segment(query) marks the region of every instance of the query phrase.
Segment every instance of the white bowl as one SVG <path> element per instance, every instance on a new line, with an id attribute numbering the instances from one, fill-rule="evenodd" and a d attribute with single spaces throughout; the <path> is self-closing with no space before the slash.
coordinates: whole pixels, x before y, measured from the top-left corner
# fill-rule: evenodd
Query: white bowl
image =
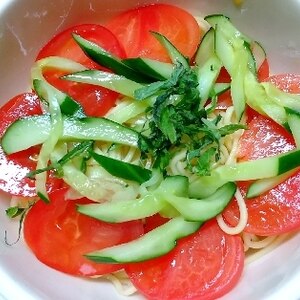
<path id="1" fill-rule="evenodd" d="M 54 0 L 50 1 L 30 0 L 0 0 L 0 64 L 1 68 L 0 85 L 0 101 L 3 103 L 18 93 L 28 90 L 29 70 L 40 47 L 55 33 L 73 24 L 87 22 L 100 22 L 124 9 L 139 4 L 150 3 L 159 1 L 115 0 L 106 1 L 88 0 Z M 4 212 L 9 202 L 9 197 L 2 192 L 0 206 L 0 222 L 1 226 L 0 249 L 0 298 L 12 300 L 20 299 L 24 300 L 31 299 L 81 300 L 100 299 L 129 299 L 129 298 L 120 296 L 109 282 L 90 280 L 65 275 L 49 268 L 40 263 L 21 241 L 12 247 L 4 244 L 4 230 L 8 231 L 11 237 L 17 234 L 18 222 L 8 220 Z M 297 73 L 300 69 L 300 38 L 299 29 L 300 1 L 294 0 L 285 1 L 279 0 L 245 0 L 243 6 L 238 8 L 233 5 L 231 0 L 224 1 L 218 0 L 181 0 L 176 1 L 163 1 L 176 4 L 186 8 L 197 15 L 204 16 L 208 14 L 221 12 L 231 17 L 233 21 L 241 30 L 262 43 L 267 51 L 272 73 L 288 72 Z M 300 299 L 300 236 L 299 233 L 270 253 L 246 267 L 240 282 L 234 290 L 223 299 L 287 299 L 291 300 Z M 143 299 L 137 294 L 130 299 Z"/>

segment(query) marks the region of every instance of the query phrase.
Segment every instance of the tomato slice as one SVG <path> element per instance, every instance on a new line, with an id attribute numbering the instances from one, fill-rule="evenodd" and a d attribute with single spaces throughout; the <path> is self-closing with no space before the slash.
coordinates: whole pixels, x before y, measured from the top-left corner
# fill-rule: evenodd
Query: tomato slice
<path id="1" fill-rule="evenodd" d="M 132 9 L 118 15 L 110 20 L 106 25 L 117 37 L 124 47 L 128 57 L 144 57 L 164 61 L 170 61 L 166 51 L 155 38 L 151 35 L 150 31 L 159 32 L 168 38 L 178 49 L 181 53 L 190 58 L 195 54 L 198 45 L 202 34 L 194 17 L 186 11 L 176 6 L 165 4 L 155 4 Z"/>
<path id="2" fill-rule="evenodd" d="M 138 290 L 148 299 L 180 300 L 189 299 L 215 299 L 229 292 L 236 284 L 240 278 L 244 263 L 244 253 L 242 239 L 238 236 L 228 235 L 221 230 L 217 224 L 215 219 L 209 221 L 196 233 L 180 240 L 174 250 L 162 257 L 139 263 L 128 264 L 125 269 L 131 280 Z"/>
<path id="3" fill-rule="evenodd" d="M 36 166 L 36 162 L 34 159 L 39 152 L 39 147 L 34 147 L 14 154 L 8 155 L 5 154 L 1 146 L 0 147 L 0 189 L 13 195 L 28 196 L 36 196 L 35 188 L 35 184 L 33 180 L 26 177 L 28 172 L 34 170 Z M 38 114 L 41 114 L 40 102 L 35 93 L 24 93 L 14 97 L 3 106 L 0 109 L 0 136 L 2 136 L 9 125 L 13 122 L 21 117 Z M 62 181 L 54 177 L 51 172 L 48 182 L 48 190 L 51 190 L 61 186 Z"/>
<path id="4" fill-rule="evenodd" d="M 287 180 L 268 192 L 257 197 L 246 200 L 246 204 L 248 212 L 248 222 L 244 231 L 263 236 L 273 235 L 287 232 L 300 227 L 300 197 L 299 193 L 300 175 L 300 171 Z M 261 116 L 256 116 L 248 125 L 249 129 L 245 132 L 240 141 L 240 146 L 239 155 L 241 160 L 252 160 L 274 155 L 291 150 L 295 147 L 292 136 L 280 126 L 274 122 Z M 229 224 L 233 226 L 237 224 L 239 217 L 239 211 L 236 201 L 232 201 L 222 214 Z M 240 188 L 245 196 L 245 194 L 250 182 L 240 183 Z"/>
<path id="5" fill-rule="evenodd" d="M 78 34 L 84 38 L 89 40 L 99 45 L 106 50 L 118 57 L 124 58 L 125 54 L 124 50 L 115 36 L 106 28 L 100 25 L 94 24 L 82 24 L 69 28 L 55 36 L 42 48 L 37 57 L 37 60 L 50 56 L 60 56 L 68 58 L 80 63 L 88 68 L 95 69 L 99 69 L 103 68 L 89 58 L 88 58 L 76 43 L 72 37 L 72 33 Z M 79 102 L 83 107 L 86 114 L 90 116 L 103 116 L 115 104 L 118 94 L 109 90 L 98 86 L 87 84 L 72 82 L 60 79 L 60 76 L 65 75 L 65 73 L 54 69 L 44 71 L 44 75 L 47 81 L 60 90 L 66 93 Z"/>
<path id="6" fill-rule="evenodd" d="M 55 269 L 69 274 L 87 276 L 101 275 L 113 272 L 123 268 L 123 265 L 113 264 L 102 264 L 93 262 L 84 257 L 86 253 L 132 240 L 143 234 L 143 224 L 139 221 L 134 221 L 118 224 L 112 224 L 103 222 L 78 213 L 76 209 L 77 204 L 91 203 L 88 199 L 84 198 L 77 200 L 69 200 L 65 199 L 67 188 L 63 188 L 55 191 L 50 194 L 50 204 L 46 204 L 42 201 L 38 201 L 29 211 L 26 216 L 24 223 L 24 237 L 26 242 L 38 259 L 43 263 Z"/>
<path id="7" fill-rule="evenodd" d="M 300 171 L 270 191 L 258 197 L 246 201 L 249 216 L 247 225 L 245 231 L 251 233 L 264 236 L 279 234 L 300 228 L 300 197 L 299 193 L 300 175 Z M 241 160 L 251 160 L 286 152 L 295 148 L 293 137 L 284 129 L 273 121 L 261 116 L 257 116 L 252 119 L 248 126 L 249 130 L 247 130 L 241 138 L 239 154 Z M 300 75 L 288 74 L 272 75 L 265 80 L 272 82 L 281 89 L 287 92 L 296 93 L 300 93 Z M 226 209 L 223 214 L 228 223 L 234 226 L 236 225 L 240 214 L 235 200 Z M 243 195 L 249 184 L 247 182 L 240 185 Z"/>

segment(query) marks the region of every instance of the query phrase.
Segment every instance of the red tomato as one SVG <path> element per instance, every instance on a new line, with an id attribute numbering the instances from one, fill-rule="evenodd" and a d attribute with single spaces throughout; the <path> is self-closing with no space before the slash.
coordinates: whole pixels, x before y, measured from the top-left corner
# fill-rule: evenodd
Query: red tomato
<path id="1" fill-rule="evenodd" d="M 245 231 L 259 235 L 265 236 L 283 233 L 300 228 L 300 197 L 299 193 L 300 177 L 300 171 L 272 190 L 258 197 L 246 201 L 249 217 Z M 242 160 L 247 160 L 256 159 L 289 151 L 295 147 L 292 136 L 276 123 L 261 116 L 257 116 L 249 124 L 249 129 L 244 134 L 241 140 L 241 144 L 239 154 Z M 283 74 L 279 75 L 273 75 L 265 80 L 270 81 L 286 92 L 296 93 L 300 93 L 300 75 L 288 74 Z M 236 202 L 234 200 L 226 209 L 223 214 L 226 220 L 233 226 L 237 224 L 239 214 Z M 243 183 L 241 186 L 242 192 L 245 193 L 249 183 Z"/>
<path id="2" fill-rule="evenodd" d="M 72 27 L 62 32 L 55 36 L 45 45 L 37 56 L 37 60 L 50 56 L 60 56 L 68 58 L 80 63 L 89 68 L 96 69 L 100 69 L 101 67 L 86 56 L 81 49 L 72 38 L 72 33 L 78 34 L 84 38 L 89 40 L 99 45 L 106 50 L 115 55 L 121 58 L 125 58 L 125 53 L 117 39 L 109 30 L 100 25 L 92 24 L 84 24 Z M 83 107 L 86 114 L 90 116 L 102 116 L 115 104 L 118 94 L 109 90 L 98 86 L 87 84 L 72 82 L 60 79 L 60 77 L 66 73 L 53 69 L 45 71 L 44 75 L 48 82 L 60 90 L 66 93 L 79 102 Z"/>
<path id="3" fill-rule="evenodd" d="M 65 199 L 66 188 L 63 189 L 57 190 L 50 194 L 50 204 L 45 204 L 42 200 L 35 203 L 26 216 L 24 223 L 24 237 L 26 242 L 38 259 L 43 263 L 55 269 L 69 274 L 85 276 L 101 275 L 113 272 L 123 268 L 123 265 L 109 264 L 102 264 L 93 262 L 84 257 L 86 253 L 132 240 L 143 234 L 143 224 L 139 221 L 134 221 L 118 224 L 112 224 L 103 222 L 78 213 L 76 209 L 77 204 L 91 203 L 85 198 L 78 200 L 69 200 Z"/>
<path id="4" fill-rule="evenodd" d="M 155 214 L 155 215 L 148 217 L 145 220 L 144 228 L 144 232 L 146 233 L 161 225 L 162 225 L 168 221 L 170 219 L 162 217 L 161 218 L 160 214 Z"/>
<path id="5" fill-rule="evenodd" d="M 265 59 L 263 63 L 261 65 L 258 71 L 258 74 L 257 74 L 259 81 L 263 81 L 267 79 L 270 75 L 269 64 L 267 59 Z"/>
<path id="6" fill-rule="evenodd" d="M 299 192 L 300 180 L 300 173 L 297 173 L 270 191 L 260 196 L 246 200 L 246 204 L 248 212 L 248 222 L 245 231 L 259 235 L 266 236 L 284 233 L 300 227 L 300 196 Z M 239 154 L 242 160 L 251 160 L 286 152 L 294 148 L 294 142 L 292 136 L 276 123 L 261 116 L 257 116 L 248 125 L 249 129 L 245 132 L 240 141 L 241 144 Z M 229 224 L 233 226 L 237 224 L 239 217 L 239 211 L 236 201 L 232 201 L 222 214 Z M 243 195 L 246 192 L 249 182 L 239 184 Z"/>
<path id="7" fill-rule="evenodd" d="M 178 245 L 167 255 L 144 262 L 130 264 L 124 267 L 131 280 L 138 290 L 148 299 L 180 300 L 189 299 L 200 299 L 205 300 L 218 298 L 230 291 L 237 283 L 242 273 L 244 262 L 244 253 L 242 239 L 238 236 L 226 235 L 219 227 L 214 219 L 206 223 L 199 231 L 192 235 L 178 241 Z"/>
<path id="8" fill-rule="evenodd" d="M 13 195 L 28 196 L 36 196 L 35 187 L 35 182 L 27 177 L 26 176 L 28 172 L 34 170 L 36 166 L 36 162 L 34 159 L 39 152 L 39 147 L 35 147 L 10 155 L 6 155 L 0 146 L 0 189 Z M 24 93 L 13 98 L 0 108 L 0 136 L 2 136 L 9 125 L 13 122 L 21 117 L 38 114 L 41 113 L 40 103 L 38 97 L 32 93 Z M 62 181 L 51 175 L 50 176 L 48 189 L 51 190 L 62 185 Z"/>
<path id="9" fill-rule="evenodd" d="M 296 74 L 280 74 L 278 75 L 273 75 L 268 78 L 265 79 L 265 81 L 269 81 L 276 85 L 279 88 L 286 92 L 293 93 L 300 93 L 300 75 Z"/>
<path id="10" fill-rule="evenodd" d="M 111 19 L 106 25 L 117 37 L 124 47 L 128 57 L 145 57 L 165 61 L 170 61 L 167 52 L 153 36 L 150 31 L 159 32 L 168 38 L 178 49 L 181 53 L 190 58 L 195 54 L 198 45 L 202 34 L 195 19 L 191 14 L 176 6 L 165 4 L 154 4 L 129 10 Z"/>

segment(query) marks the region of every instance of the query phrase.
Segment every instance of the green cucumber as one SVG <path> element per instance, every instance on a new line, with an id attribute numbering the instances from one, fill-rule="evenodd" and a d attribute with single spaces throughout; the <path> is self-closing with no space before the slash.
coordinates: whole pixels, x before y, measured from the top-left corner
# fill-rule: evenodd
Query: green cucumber
<path id="1" fill-rule="evenodd" d="M 47 94 L 51 89 L 51 94 L 55 97 L 60 105 L 60 108 L 63 114 L 67 115 L 71 115 L 81 117 L 85 115 L 82 106 L 75 100 L 68 95 L 62 92 L 51 85 L 46 81 L 43 75 L 43 70 L 49 68 L 53 68 L 69 72 L 73 72 L 82 71 L 86 69 L 85 67 L 80 64 L 66 58 L 54 56 L 52 56 L 36 61 L 31 70 L 31 76 L 34 89 L 40 98 L 47 103 L 52 99 L 48 99 Z"/>
<path id="2" fill-rule="evenodd" d="M 115 56 L 110 53 L 98 45 L 90 41 L 83 38 L 79 35 L 73 33 L 73 38 L 85 53 L 89 57 L 94 61 L 100 65 L 105 67 L 111 70 L 118 75 L 122 75 L 131 80 L 142 83 L 144 82 L 146 83 L 151 81 L 147 74 L 140 73 L 135 70 L 128 65 L 122 62 L 122 60 Z"/>
<path id="3" fill-rule="evenodd" d="M 181 238 L 189 235 L 197 231 L 203 223 L 201 222 L 188 222 L 181 217 L 177 217 L 145 234 L 139 238 L 130 242 L 88 253 L 85 256 L 90 260 L 101 263 L 124 263 L 145 261 L 146 260 L 161 256 L 171 251 L 176 245 L 176 241 Z"/>
<path id="4" fill-rule="evenodd" d="M 123 59 L 122 62 L 140 73 L 148 76 L 154 79 L 159 81 L 168 79 L 170 78 L 173 71 L 174 67 L 172 64 L 151 59 L 138 57 L 139 58 L 131 58 Z"/>
<path id="5" fill-rule="evenodd" d="M 255 63 L 257 73 L 266 58 L 266 52 L 265 50 L 259 42 L 255 41 L 254 40 L 251 44 L 251 51 L 253 55 Z"/>
<path id="6" fill-rule="evenodd" d="M 274 177 L 283 174 L 300 166 L 300 149 L 290 151 L 279 155 L 251 161 L 241 162 L 234 165 L 224 165 L 217 168 L 212 171 L 210 176 L 206 176 L 200 177 L 191 183 L 189 187 L 189 193 L 190 197 L 201 198 L 206 197 L 214 193 L 221 186 L 230 181 L 234 182 L 239 181 L 244 181 L 255 180 Z"/>
<path id="7" fill-rule="evenodd" d="M 78 211 L 83 214 L 87 215 L 94 218 L 108 222 L 117 222 L 117 223 L 145 218 L 162 211 L 170 210 L 169 204 L 166 200 L 167 198 L 187 196 L 188 188 L 188 181 L 187 177 L 179 176 L 166 177 L 155 191 L 149 193 L 138 199 L 123 201 L 122 200 L 118 201 L 101 203 L 81 205 L 78 206 Z"/>
<path id="8" fill-rule="evenodd" d="M 216 56 L 214 46 L 214 30 L 212 27 L 204 36 L 200 44 L 196 54 L 195 61 L 197 67 L 198 87 L 199 92 L 201 100 L 200 104 L 200 108 L 202 108 L 211 94 L 216 80 L 221 70 L 222 64 L 218 57 Z"/>
<path id="9" fill-rule="evenodd" d="M 53 94 L 59 103 L 60 105 L 61 112 L 65 115 L 80 117 L 84 117 L 86 115 L 85 114 L 81 105 L 76 101 L 68 95 L 62 92 L 61 92 L 44 81 L 38 79 L 34 79 L 33 82 L 33 87 L 40 99 L 47 102 L 48 103 L 50 99 L 46 100 L 47 98 L 46 94 L 48 93 L 47 90 L 51 89 Z"/>
<path id="10" fill-rule="evenodd" d="M 81 205 L 77 207 L 78 212 L 103 221 L 113 223 L 120 223 L 140 219 L 151 216 L 157 213 L 167 204 L 153 194 L 150 193 L 139 199 L 130 200 L 122 201 L 123 200 L 118 201 L 110 202 Z"/>
<path id="11" fill-rule="evenodd" d="M 168 52 L 169 56 L 174 64 L 178 63 L 178 62 L 184 66 L 184 67 L 189 68 L 189 63 L 188 58 L 183 55 L 165 36 L 157 32 L 151 32 L 154 36 Z"/>
<path id="12" fill-rule="evenodd" d="M 269 117 L 279 124 L 284 127 L 288 127 L 287 124 L 287 116 L 284 107 L 273 101 L 273 97 L 269 97 L 263 84 L 258 82 L 255 76 L 251 72 L 247 72 L 245 76 L 244 82 L 244 86 L 246 99 L 247 104 L 255 110 L 261 114 Z"/>
<path id="13" fill-rule="evenodd" d="M 210 28 L 205 34 L 202 39 L 195 56 L 195 64 L 199 67 L 203 66 L 206 61 L 214 54 L 214 47 L 215 33 L 213 28 Z"/>
<path id="14" fill-rule="evenodd" d="M 251 43 L 251 39 L 247 36 L 240 32 L 232 23 L 229 17 L 226 16 L 222 14 L 213 14 L 205 17 L 204 20 L 208 22 L 215 30 L 217 26 L 218 27 L 221 27 L 229 38 L 238 38 L 242 39 L 248 43 L 250 44 Z"/>
<path id="15" fill-rule="evenodd" d="M 231 81 L 231 94 L 234 107 L 238 122 L 239 121 L 240 121 L 245 111 L 246 106 L 246 102 L 244 86 L 244 81 L 245 75 L 247 72 L 248 60 L 248 56 L 246 50 L 245 52 L 243 46 L 241 46 L 241 49 L 235 51 L 234 66 L 231 76 L 232 80 Z"/>
<path id="16" fill-rule="evenodd" d="M 213 90 L 215 82 L 220 72 L 222 65 L 220 61 L 216 55 L 212 55 L 204 64 L 201 68 L 198 68 L 197 76 L 198 78 L 198 88 L 200 95 L 201 100 L 200 104 L 200 108 L 202 108 L 205 104 Z"/>
<path id="17" fill-rule="evenodd" d="M 295 141 L 297 148 L 300 148 L 300 112 L 293 110 L 289 108 L 285 108 L 287 115 L 287 120 L 289 127 L 290 131 L 291 131 Z"/>
<path id="18" fill-rule="evenodd" d="M 298 94 L 294 94 L 285 92 L 275 86 L 273 83 L 269 82 L 262 82 L 261 84 L 265 90 L 267 96 L 269 100 L 271 100 L 279 106 L 285 109 L 290 109 L 291 112 L 294 111 L 299 114 L 300 112 L 300 95 Z"/>
<path id="19" fill-rule="evenodd" d="M 188 221 L 201 221 L 203 222 L 212 218 L 222 212 L 234 195 L 236 190 L 236 186 L 234 182 L 229 182 L 219 188 L 216 192 L 206 198 L 202 199 L 195 199 L 184 197 L 171 197 L 165 198 L 173 207 L 177 209 L 180 214 Z"/>
<path id="20" fill-rule="evenodd" d="M 296 169 L 295 169 L 274 177 L 257 180 L 250 185 L 247 191 L 246 196 L 247 198 L 251 198 L 256 197 L 272 189 L 289 178 L 290 177 L 296 172 Z"/>
<path id="21" fill-rule="evenodd" d="M 105 118 L 87 117 L 83 118 L 67 117 L 63 117 L 63 132 L 59 140 L 70 141 L 97 140 L 112 142 L 137 147 L 138 141 L 138 133 L 131 129 Z M 49 137 L 51 126 L 51 120 L 49 115 L 41 115 L 37 116 L 34 116 L 22 118 L 16 121 L 9 126 L 2 138 L 1 143 L 5 153 L 10 154 L 27 149 L 32 146 L 44 143 Z"/>
<path id="22" fill-rule="evenodd" d="M 134 99 L 134 91 L 145 86 L 141 84 L 126 78 L 125 76 L 118 75 L 102 71 L 96 70 L 85 70 L 87 71 L 78 72 L 63 76 L 62 79 L 66 79 L 66 80 L 78 82 L 91 84 L 101 86 Z"/>
<path id="23" fill-rule="evenodd" d="M 217 96 L 221 94 L 230 89 L 231 85 L 230 83 L 217 83 L 219 82 L 215 83 L 212 90 L 210 94 L 210 97 Z"/>

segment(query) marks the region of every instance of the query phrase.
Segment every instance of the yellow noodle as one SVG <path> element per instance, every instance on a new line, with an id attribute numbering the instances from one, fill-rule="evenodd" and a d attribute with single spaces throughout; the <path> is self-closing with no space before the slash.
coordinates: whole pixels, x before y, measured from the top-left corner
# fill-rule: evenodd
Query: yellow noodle
<path id="1" fill-rule="evenodd" d="M 248 219 L 248 214 L 246 204 L 242 195 L 241 194 L 239 189 L 236 190 L 235 196 L 239 208 L 240 216 L 238 224 L 234 227 L 228 226 L 225 222 L 223 218 L 222 214 L 218 215 L 217 217 L 217 221 L 221 229 L 225 232 L 232 235 L 239 234 L 243 231 L 247 223 Z"/>
<path id="2" fill-rule="evenodd" d="M 245 260 L 245 264 L 248 264 L 260 258 L 264 255 L 270 252 L 275 249 L 275 248 L 281 244 L 290 237 L 293 235 L 290 233 L 286 234 L 283 234 L 276 236 L 275 237 L 272 241 L 270 237 L 269 241 L 268 239 L 266 245 L 258 251 L 255 251 L 252 253 L 247 254 Z M 249 253 L 251 248 L 248 249 Z"/>

